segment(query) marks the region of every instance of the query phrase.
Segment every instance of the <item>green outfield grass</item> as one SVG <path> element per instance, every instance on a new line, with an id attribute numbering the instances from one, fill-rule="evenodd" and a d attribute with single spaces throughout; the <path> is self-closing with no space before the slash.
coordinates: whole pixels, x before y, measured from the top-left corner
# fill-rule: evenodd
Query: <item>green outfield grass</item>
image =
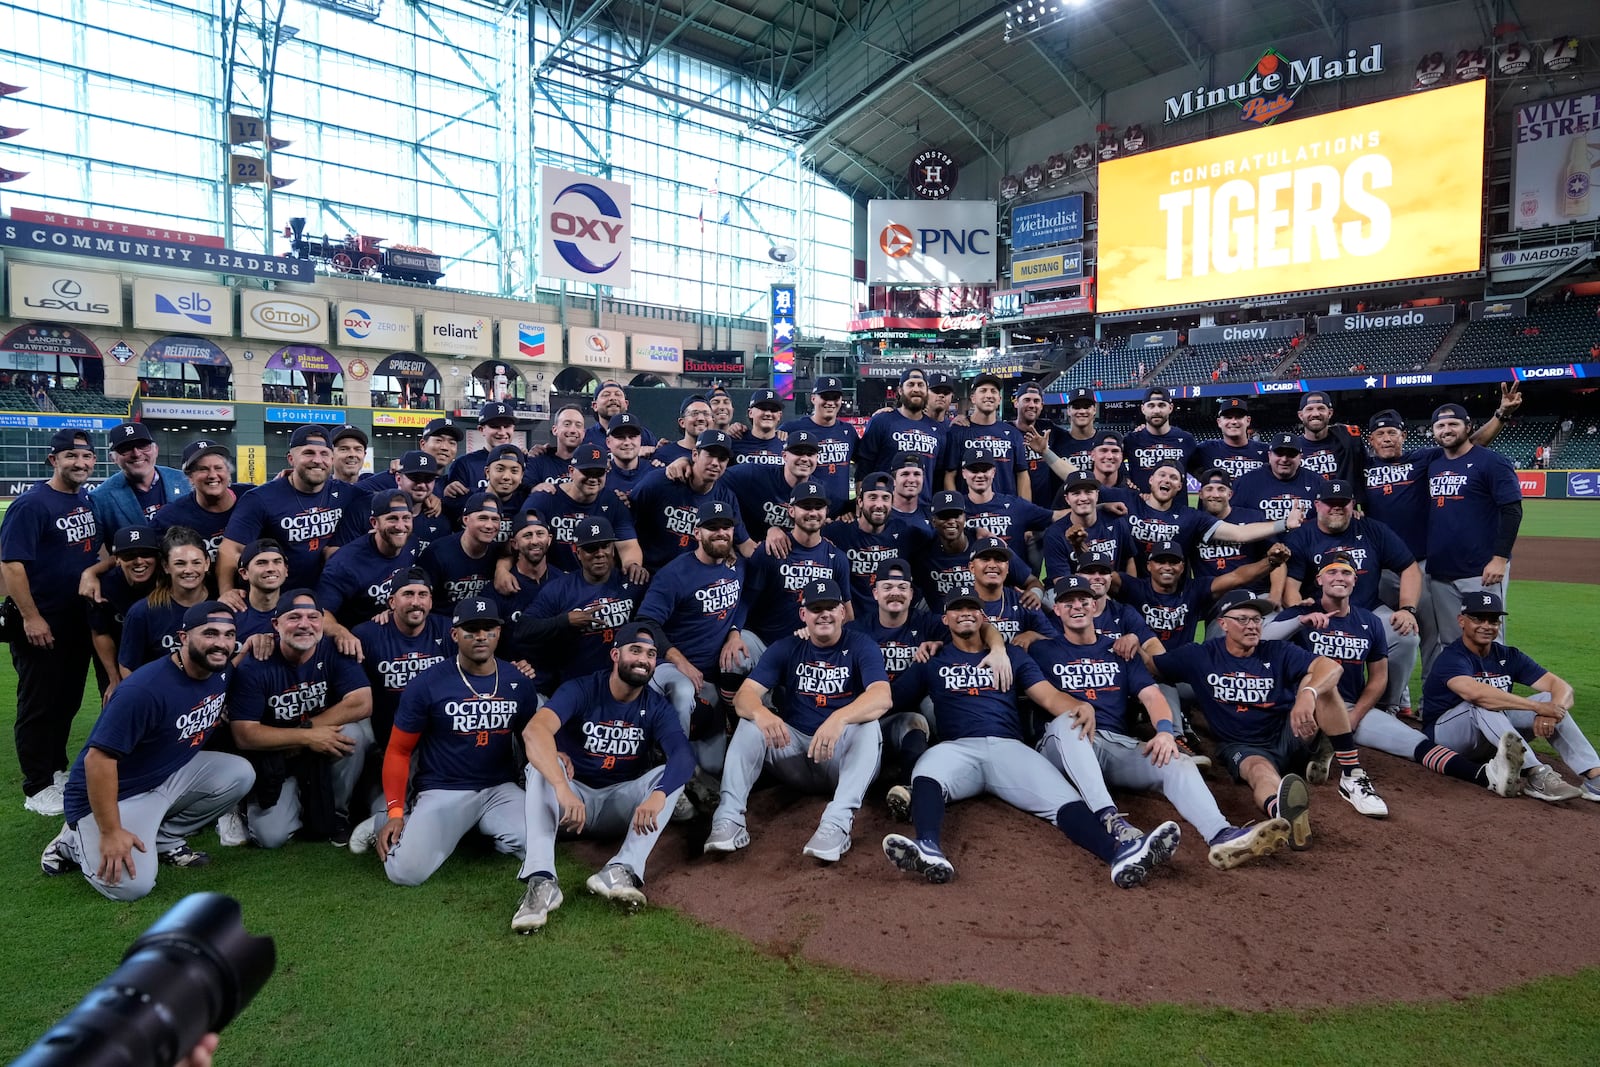
<path id="1" fill-rule="evenodd" d="M 1524 516 L 1519 536 L 1550 537 L 1600 538 L 1600 509 L 1593 500 L 1554 500 L 1532 499 L 1523 502 Z"/>
<path id="2" fill-rule="evenodd" d="M 0 872 L 10 900 L 0 932 L 1 1058 L 20 1051 L 112 968 L 131 939 L 187 891 L 215 889 L 241 898 L 248 927 L 277 937 L 280 964 L 273 980 L 224 1037 L 221 1063 L 339 1065 L 531 1063 L 682 1064 L 1032 1064 L 1377 1064 L 1578 1063 L 1600 1046 L 1600 970 L 1536 982 L 1505 994 L 1458 1003 L 1302 1012 L 1249 1013 L 1170 1007 L 1139 1009 L 1087 1000 L 1002 993 L 980 987 L 894 983 L 775 955 L 660 908 L 623 918 L 580 892 L 585 871 L 562 855 L 561 880 L 573 892 L 542 935 L 520 939 L 507 931 L 520 891 L 512 861 L 488 855 L 457 855 L 423 888 L 401 891 L 385 882 L 375 861 L 320 844 L 293 844 L 277 853 L 226 849 L 209 869 L 163 872 L 155 896 L 132 906 L 105 903 L 77 878 L 45 879 L 36 859 L 57 825 L 21 811 L 14 756 L 0 758 Z M 1600 621 L 1600 587 L 1524 582 L 1513 587 L 1514 640 L 1579 688 L 1578 714 L 1591 737 L 1600 736 L 1600 667 L 1587 636 Z M 12 710 L 9 662 L 0 672 L 0 709 Z M 1284 964 L 1284 981 L 1316 961 L 1311 953 Z M 77 722 L 80 743 L 93 713 L 88 706 Z M 1590 924 L 1578 923 L 1571 936 L 1595 936 Z"/>

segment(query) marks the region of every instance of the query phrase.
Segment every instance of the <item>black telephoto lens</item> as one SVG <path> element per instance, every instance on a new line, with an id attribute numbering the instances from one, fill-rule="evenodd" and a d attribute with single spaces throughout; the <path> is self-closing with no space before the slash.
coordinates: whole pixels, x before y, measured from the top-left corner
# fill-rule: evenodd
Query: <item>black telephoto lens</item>
<path id="1" fill-rule="evenodd" d="M 207 1032 L 220 1031 L 246 1007 L 270 976 L 276 963 L 273 939 L 253 936 L 244 929 L 238 902 L 222 894 L 202 893 L 184 897 L 131 945 L 120 966 L 12 1066 L 71 1065 L 75 1067 L 170 1067 L 188 1053 Z"/>

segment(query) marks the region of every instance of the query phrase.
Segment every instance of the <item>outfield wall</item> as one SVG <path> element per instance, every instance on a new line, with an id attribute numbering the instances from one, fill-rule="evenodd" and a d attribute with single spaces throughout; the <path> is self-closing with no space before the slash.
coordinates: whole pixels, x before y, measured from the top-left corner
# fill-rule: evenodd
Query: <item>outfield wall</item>
<path id="1" fill-rule="evenodd" d="M 1563 499 L 1600 499 L 1600 470 L 1519 470 L 1517 474 L 1524 498 Z"/>

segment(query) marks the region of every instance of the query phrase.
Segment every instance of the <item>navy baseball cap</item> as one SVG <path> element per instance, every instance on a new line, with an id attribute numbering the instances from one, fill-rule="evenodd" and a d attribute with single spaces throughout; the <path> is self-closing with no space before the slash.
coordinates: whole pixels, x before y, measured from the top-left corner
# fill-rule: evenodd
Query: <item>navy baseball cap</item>
<path id="1" fill-rule="evenodd" d="M 509 405 L 499 402 L 489 402 L 481 406 L 478 416 L 480 426 L 494 422 L 501 421 L 514 423 L 516 421 L 514 412 Z"/>
<path id="2" fill-rule="evenodd" d="M 625 624 L 616 631 L 612 648 L 621 648 L 631 644 L 646 644 L 659 649 L 667 644 L 665 638 L 654 624 L 647 620 L 635 620 Z"/>
<path id="3" fill-rule="evenodd" d="M 455 604 L 451 622 L 453 627 L 463 627 L 469 623 L 482 622 L 500 625 L 503 621 L 500 616 L 498 608 L 493 599 L 484 597 L 468 597 Z"/>
<path id="4" fill-rule="evenodd" d="M 432 589 L 432 581 L 427 571 L 420 567 L 413 565 L 406 565 L 393 570 L 388 577 L 389 593 L 391 597 L 403 589 L 415 585 L 419 585 Z"/>
<path id="5" fill-rule="evenodd" d="M 1079 469 L 1072 472 L 1064 482 L 1063 491 L 1068 492 L 1081 488 L 1092 488 L 1098 490 L 1100 485 L 1091 472 Z"/>
<path id="6" fill-rule="evenodd" d="M 971 555 L 973 559 L 985 556 L 991 556 L 996 555 L 1009 560 L 1011 551 L 1004 541 L 997 537 L 991 537 L 980 538 L 973 546 Z"/>
<path id="7" fill-rule="evenodd" d="M 606 431 L 608 436 L 642 436 L 643 426 L 639 419 L 630 412 L 621 412 L 610 418 Z"/>
<path id="8" fill-rule="evenodd" d="M 1035 382 L 1028 382 L 1019 386 L 1015 391 L 1013 395 L 1015 400 L 1027 395 L 1038 395 L 1042 397 L 1043 393 L 1039 385 Z"/>
<path id="9" fill-rule="evenodd" d="M 610 544 L 617 540 L 614 530 L 609 520 L 603 516 L 592 516 L 580 520 L 574 529 L 574 545 L 580 547 L 588 547 L 599 544 Z"/>
<path id="10" fill-rule="evenodd" d="M 180 629 L 184 631 L 203 625 L 208 621 L 215 619 L 220 621 L 224 619 L 230 623 L 234 621 L 234 611 L 225 604 L 216 600 L 206 600 L 189 608 L 183 613 Z"/>
<path id="11" fill-rule="evenodd" d="M 962 583 L 953 588 L 947 596 L 943 606 L 948 610 L 960 604 L 970 604 L 982 610 L 983 602 L 974 585 L 967 583 Z"/>
<path id="12" fill-rule="evenodd" d="M 458 443 L 464 440 L 464 431 L 447 418 L 437 418 L 428 422 L 421 435 L 422 438 L 442 435 L 454 438 Z"/>
<path id="13" fill-rule="evenodd" d="M 1249 406 L 1240 398 L 1233 397 L 1220 400 L 1217 413 L 1219 418 L 1229 416 L 1246 416 L 1250 414 Z"/>
<path id="14" fill-rule="evenodd" d="M 1080 574 L 1092 570 L 1110 573 L 1115 569 L 1113 556 L 1107 552 L 1093 551 L 1076 558 L 1076 569 Z"/>
<path id="15" fill-rule="evenodd" d="M 954 393 L 956 388 L 951 376 L 943 372 L 934 371 L 928 376 L 929 388 L 930 392 L 937 392 L 941 391 Z M 979 384 L 984 376 L 980 376 L 980 379 L 974 382 L 973 389 Z M 999 380 L 995 378 L 994 383 L 998 385 Z"/>
<path id="16" fill-rule="evenodd" d="M 912 366 L 903 370 L 899 376 L 898 381 L 900 385 L 904 385 L 913 378 L 917 378 L 927 382 L 927 376 L 923 370 L 919 367 Z"/>
<path id="17" fill-rule="evenodd" d="M 838 585 L 830 579 L 817 579 L 806 584 L 801 601 L 806 608 L 814 608 L 824 604 L 832 604 L 837 605 L 845 601 Z"/>
<path id="18" fill-rule="evenodd" d="M 202 458 L 213 455 L 219 455 L 228 460 L 232 458 L 230 450 L 224 446 L 209 440 L 201 439 L 192 442 L 185 447 L 182 453 L 180 465 L 182 470 L 187 472 Z"/>
<path id="19" fill-rule="evenodd" d="M 1169 540 L 1156 542 L 1149 551 L 1147 558 L 1152 561 L 1158 559 L 1169 559 L 1184 560 L 1184 554 L 1177 544 Z"/>
<path id="20" fill-rule="evenodd" d="M 537 508 L 529 507 L 523 510 L 516 516 L 513 534 L 529 527 L 535 527 L 549 529 L 548 524 L 545 518 Z"/>
<path id="21" fill-rule="evenodd" d="M 1088 388 L 1075 388 L 1068 395 L 1067 406 L 1088 406 L 1092 407 L 1097 403 L 1095 391 Z"/>
<path id="22" fill-rule="evenodd" d="M 966 505 L 964 499 L 960 493 L 946 490 L 938 492 L 933 495 L 931 507 L 931 514 L 936 515 L 955 513 L 966 514 Z"/>
<path id="23" fill-rule="evenodd" d="M 1314 403 L 1319 403 L 1329 407 L 1333 407 L 1333 402 L 1329 393 L 1319 390 L 1313 390 L 1302 395 L 1298 407 L 1302 410 L 1307 406 Z"/>
<path id="24" fill-rule="evenodd" d="M 1220 483 L 1231 488 L 1233 483 L 1232 475 L 1226 470 L 1220 467 L 1212 467 L 1202 474 L 1199 481 L 1202 486 L 1216 482 Z"/>
<path id="25" fill-rule="evenodd" d="M 55 432 L 50 439 L 49 454 L 54 455 L 68 450 L 83 449 L 93 451 L 93 447 L 86 430 L 74 428 L 65 428 Z"/>
<path id="26" fill-rule="evenodd" d="M 1170 402 L 1171 398 L 1169 393 L 1165 388 L 1159 387 L 1154 387 L 1147 390 L 1144 400 L 1146 402 L 1157 400 L 1161 400 Z"/>
<path id="27" fill-rule="evenodd" d="M 1271 600 L 1257 596 L 1247 589 L 1241 589 L 1229 593 L 1222 597 L 1213 616 L 1218 618 L 1232 611 L 1239 609 L 1251 610 L 1263 616 L 1273 613 L 1276 609 Z"/>
<path id="28" fill-rule="evenodd" d="M 994 467 L 996 463 L 995 457 L 991 449 L 979 444 L 967 445 L 964 451 L 962 464 L 964 468 L 983 467 Z"/>
<path id="29" fill-rule="evenodd" d="M 728 397 L 729 395 L 725 387 L 720 383 L 714 383 L 708 393 L 708 398 L 718 396 Z"/>
<path id="30" fill-rule="evenodd" d="M 1319 574 L 1331 567 L 1341 566 L 1355 573 L 1359 570 L 1351 556 L 1346 553 L 1335 551 L 1327 554 L 1321 558 L 1318 570 Z"/>
<path id="31" fill-rule="evenodd" d="M 1462 594 L 1461 614 L 1491 616 L 1502 616 L 1508 614 L 1505 610 L 1500 596 L 1485 589 Z"/>
<path id="32" fill-rule="evenodd" d="M 132 554 L 141 554 L 158 555 L 159 537 L 151 527 L 140 525 L 120 527 L 113 536 L 111 555 L 116 556 Z"/>
<path id="33" fill-rule="evenodd" d="M 820 445 L 816 436 L 809 431 L 802 429 L 788 431 L 783 446 L 783 451 L 799 454 L 810 453 L 814 454 L 820 450 Z"/>
<path id="34" fill-rule="evenodd" d="M 1092 442 L 1090 449 L 1108 445 L 1112 445 L 1120 449 L 1123 447 L 1123 438 L 1119 433 L 1109 430 L 1102 430 L 1097 433 Z"/>
<path id="35" fill-rule="evenodd" d="M 1404 429 L 1404 421 L 1401 415 L 1394 409 L 1386 409 L 1375 414 L 1369 418 L 1366 429 L 1370 432 L 1386 428 Z"/>
<path id="36" fill-rule="evenodd" d="M 1300 440 L 1296 435 L 1289 433 L 1280 433 L 1272 438 L 1270 448 L 1271 452 L 1292 452 L 1298 454 L 1302 452 Z"/>
<path id="37" fill-rule="evenodd" d="M 981 386 L 987 385 L 1003 391 L 1003 384 L 1001 379 L 996 374 L 986 372 L 978 375 L 974 378 L 969 389 L 975 390 Z"/>
<path id="38" fill-rule="evenodd" d="M 924 457 L 913 453 L 900 452 L 894 455 L 888 466 L 888 471 L 892 473 L 902 469 L 911 468 L 923 469 Z"/>
<path id="39" fill-rule="evenodd" d="M 485 462 L 486 467 L 503 460 L 512 460 L 520 466 L 525 466 L 525 456 L 521 449 L 513 444 L 507 443 L 497 446 L 488 452 Z"/>
<path id="40" fill-rule="evenodd" d="M 708 398 L 705 395 L 696 393 L 685 397 L 680 404 L 679 415 L 681 417 L 686 414 L 689 408 L 696 403 L 706 404 L 709 408 Z"/>
<path id="41" fill-rule="evenodd" d="M 431 455 L 420 450 L 412 450 L 406 452 L 400 457 L 399 472 L 410 478 L 419 479 L 426 477 L 437 477 L 440 472 L 437 460 Z"/>
<path id="42" fill-rule="evenodd" d="M 877 471 L 865 475 L 861 480 L 860 492 L 880 491 L 892 493 L 894 488 L 893 476 L 885 472 Z"/>
<path id="43" fill-rule="evenodd" d="M 1470 416 L 1462 405 L 1451 403 L 1447 403 L 1436 408 L 1431 417 L 1431 422 L 1436 423 L 1444 419 L 1456 419 L 1470 423 Z"/>
<path id="44" fill-rule="evenodd" d="M 125 447 L 131 447 L 140 444 L 153 443 L 153 438 L 147 426 L 138 422 L 126 422 L 114 427 L 108 432 L 108 440 L 112 451 L 120 451 Z"/>
<path id="45" fill-rule="evenodd" d="M 332 434 L 331 442 L 335 444 L 344 439 L 349 438 L 359 440 L 363 447 L 368 447 L 369 439 L 366 433 L 359 427 L 352 424 L 343 424 L 335 429 Z"/>
<path id="46" fill-rule="evenodd" d="M 704 526 L 716 524 L 735 525 L 735 514 L 733 510 L 726 502 L 719 500 L 713 500 L 701 505 L 697 511 L 697 526 Z"/>
<path id="47" fill-rule="evenodd" d="M 580 471 L 605 471 L 609 466 L 609 456 L 603 449 L 592 443 L 580 445 L 575 451 L 571 461 L 571 466 Z"/>
<path id="48" fill-rule="evenodd" d="M 903 557 L 892 557 L 879 562 L 875 572 L 875 581 L 896 580 L 911 582 L 912 578 L 912 571 L 910 565 Z"/>
<path id="49" fill-rule="evenodd" d="M 1089 581 L 1080 574 L 1070 574 L 1057 579 L 1053 587 L 1056 597 L 1060 599 L 1070 596 L 1077 595 L 1092 597 L 1096 595 Z"/>
<path id="50" fill-rule="evenodd" d="M 720 450 L 726 455 L 731 457 L 732 448 L 730 436 L 723 431 L 715 429 L 707 429 L 696 438 L 695 451 L 714 449 Z"/>
<path id="51" fill-rule="evenodd" d="M 758 390 L 751 395 L 748 407 L 776 410 L 781 412 L 784 408 L 784 403 L 777 393 L 771 390 Z"/>
<path id="52" fill-rule="evenodd" d="M 320 425 L 300 425 L 292 431 L 289 442 L 289 448 L 296 448 L 308 445 L 319 445 L 323 447 L 331 447 L 331 442 L 327 430 Z"/>
<path id="53" fill-rule="evenodd" d="M 607 379 L 602 382 L 597 390 L 597 394 L 608 389 L 615 389 L 619 391 L 625 391 L 625 388 L 621 382 L 613 379 Z"/>
<path id="54" fill-rule="evenodd" d="M 492 493 L 479 491 L 470 495 L 466 498 L 461 513 L 463 517 L 483 511 L 487 511 L 499 515 L 501 508 L 499 499 Z"/>
<path id="55" fill-rule="evenodd" d="M 827 393 L 843 393 L 843 385 L 840 378 L 833 376 L 823 376 L 815 379 L 811 391 L 814 396 Z"/>
<path id="56" fill-rule="evenodd" d="M 1322 501 L 1353 501 L 1355 496 L 1354 489 L 1350 482 L 1338 479 L 1330 479 L 1322 482 L 1318 489 L 1317 500 Z"/>
<path id="57" fill-rule="evenodd" d="M 829 499 L 821 484 L 809 481 L 798 484 L 791 492 L 789 499 L 790 504 L 799 504 L 809 502 L 821 502 L 825 504 L 829 503 Z"/>
<path id="58" fill-rule="evenodd" d="M 380 491 L 372 496 L 371 507 L 371 515 L 375 517 L 388 513 L 399 513 L 410 514 L 410 502 L 409 495 L 404 491 L 396 489 Z"/>
<path id="59" fill-rule="evenodd" d="M 246 566 L 256 557 L 263 554 L 270 554 L 284 557 L 285 553 L 280 542 L 272 538 L 260 538 L 245 546 L 241 551 L 239 565 L 242 568 Z"/>
<path id="60" fill-rule="evenodd" d="M 273 612 L 273 619 L 278 618 L 294 610 L 310 607 L 320 611 L 321 607 L 312 589 L 304 587 L 286 591 L 281 594 Z M 309 605 L 296 602 L 310 601 Z"/>

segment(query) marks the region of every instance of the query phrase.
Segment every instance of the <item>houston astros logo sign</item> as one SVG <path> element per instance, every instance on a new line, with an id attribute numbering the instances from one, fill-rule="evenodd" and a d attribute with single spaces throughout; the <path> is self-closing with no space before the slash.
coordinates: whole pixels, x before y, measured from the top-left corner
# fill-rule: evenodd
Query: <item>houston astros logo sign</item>
<path id="1" fill-rule="evenodd" d="M 910 254 L 914 247 L 913 235 L 908 227 L 897 223 L 891 223 L 882 230 L 878 239 L 880 247 L 885 254 L 892 258 L 902 258 Z"/>

